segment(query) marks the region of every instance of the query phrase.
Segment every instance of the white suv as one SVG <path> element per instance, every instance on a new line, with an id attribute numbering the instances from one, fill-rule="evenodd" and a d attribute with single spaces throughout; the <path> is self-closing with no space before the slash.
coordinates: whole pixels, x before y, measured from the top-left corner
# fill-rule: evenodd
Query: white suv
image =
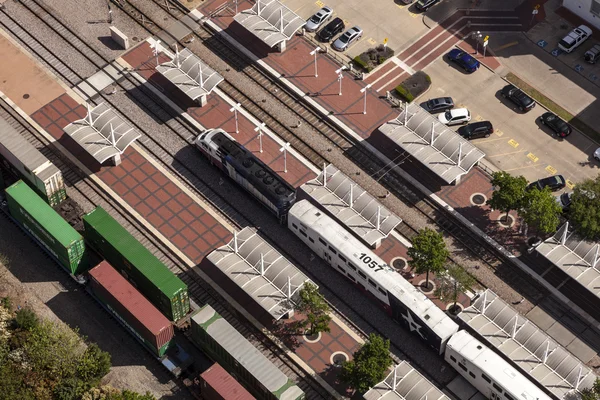
<path id="1" fill-rule="evenodd" d="M 467 108 L 458 108 L 456 109 L 452 109 L 445 112 L 439 115 L 438 117 L 438 121 L 446 125 L 467 124 L 471 119 L 471 115 Z"/>
<path id="2" fill-rule="evenodd" d="M 558 44 L 559 48 L 567 53 L 570 53 L 592 35 L 592 30 L 588 27 L 584 25 L 580 25 L 580 26 L 574 29 L 565 36 Z"/>

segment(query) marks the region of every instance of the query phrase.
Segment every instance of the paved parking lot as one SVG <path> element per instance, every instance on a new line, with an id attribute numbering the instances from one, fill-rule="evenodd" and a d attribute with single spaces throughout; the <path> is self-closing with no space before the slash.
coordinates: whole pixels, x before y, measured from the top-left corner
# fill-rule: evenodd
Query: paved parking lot
<path id="1" fill-rule="evenodd" d="M 396 51 L 404 47 L 424 34 L 429 29 L 423 24 L 421 15 L 412 13 L 408 7 L 397 5 L 393 0 L 377 2 L 375 7 L 370 3 L 359 0 L 284 0 L 284 4 L 306 20 L 326 4 L 334 10 L 333 18 L 338 17 L 343 19 L 347 28 L 357 25 L 363 29 L 364 33 L 362 39 L 353 45 L 344 53 L 352 58 L 360 53 L 383 43 L 384 39 L 388 38 L 388 46 Z"/>
<path id="2" fill-rule="evenodd" d="M 500 96 L 499 92 L 507 83 L 499 76 L 482 67 L 476 73 L 467 75 L 441 57 L 424 70 L 431 76 L 433 85 L 420 101 L 441 96 L 452 96 L 458 107 L 466 107 L 471 111 L 473 121 L 488 120 L 494 125 L 495 133 L 488 138 L 477 139 L 473 142 L 487 154 L 486 159 L 498 168 L 517 175 L 523 175 L 530 181 L 556 174 L 562 174 L 571 186 L 583 178 L 594 177 L 598 174 L 600 165 L 589 156 L 597 146 L 580 132 L 575 132 L 565 139 L 560 140 L 553 136 L 547 128 L 540 125 L 538 118 L 546 110 L 538 104 L 531 112 L 523 114 L 515 110 L 514 104 Z"/>

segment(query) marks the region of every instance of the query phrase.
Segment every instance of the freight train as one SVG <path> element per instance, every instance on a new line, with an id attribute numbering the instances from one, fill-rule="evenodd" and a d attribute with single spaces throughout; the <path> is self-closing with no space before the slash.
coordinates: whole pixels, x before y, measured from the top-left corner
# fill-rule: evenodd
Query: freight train
<path id="1" fill-rule="evenodd" d="M 287 227 L 310 248 L 331 266 L 381 305 L 390 316 L 446 358 L 450 365 L 489 399 L 548 400 L 552 398 L 500 356 L 466 332 L 459 330 L 458 324 L 420 291 L 387 264 L 372 251 L 324 212 L 306 200 L 295 202 L 296 198 L 289 195 L 287 199 L 293 199 L 293 203 L 279 209 L 277 214 L 280 222 L 287 221 Z M 197 137 L 195 144 L 211 161 L 230 176 L 237 174 L 249 175 L 245 165 L 252 166 L 251 161 L 244 165 L 244 161 L 257 159 L 221 129 L 209 129 Z M 268 191 L 262 184 L 253 185 L 251 181 L 243 181 L 242 185 L 264 204 L 270 207 L 264 200 Z M 228 155 L 234 152 L 237 163 L 229 162 Z M 230 149 L 242 149 L 237 152 Z"/>
<path id="2" fill-rule="evenodd" d="M 222 129 L 209 129 L 197 137 L 194 144 L 209 160 L 211 164 L 215 165 L 257 199 L 273 213 L 275 214 L 281 223 L 285 223 L 289 210 L 296 200 L 296 191 L 293 187 L 251 152 L 246 149 Z"/>

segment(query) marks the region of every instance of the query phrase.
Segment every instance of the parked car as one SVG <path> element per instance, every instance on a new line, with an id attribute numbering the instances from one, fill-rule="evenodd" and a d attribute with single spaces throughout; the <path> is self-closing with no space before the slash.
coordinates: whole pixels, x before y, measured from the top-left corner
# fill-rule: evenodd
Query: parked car
<path id="1" fill-rule="evenodd" d="M 529 111 L 535 107 L 535 101 L 529 96 L 520 89 L 511 84 L 510 84 L 501 89 L 501 94 L 503 97 L 508 99 L 517 105 L 521 111 L 525 112 Z"/>
<path id="2" fill-rule="evenodd" d="M 359 40 L 362 36 L 363 32 L 361 28 L 357 26 L 353 26 L 355 27 L 350 28 L 335 41 L 332 46 L 335 50 L 340 51 L 344 51 L 348 49 L 351 44 Z"/>
<path id="3" fill-rule="evenodd" d="M 475 72 L 480 66 L 480 62 L 469 54 L 459 49 L 452 49 L 447 55 L 449 60 L 456 63 L 468 73 Z"/>
<path id="4" fill-rule="evenodd" d="M 566 137 L 572 133 L 572 129 L 566 122 L 561 119 L 555 114 L 551 112 L 546 112 L 540 116 L 540 121 L 542 124 L 547 126 L 560 137 L 562 138 Z"/>
<path id="5" fill-rule="evenodd" d="M 488 121 L 481 121 L 479 122 L 472 123 L 459 128 L 457 132 L 460 135 L 464 138 L 468 140 L 479 138 L 486 138 L 490 136 L 494 132 L 493 125 Z"/>
<path id="6" fill-rule="evenodd" d="M 448 110 L 454 108 L 454 103 L 452 98 L 448 97 L 442 97 L 438 98 L 431 99 L 426 102 L 420 105 L 430 113 L 436 113 Z"/>
<path id="7" fill-rule="evenodd" d="M 443 113 L 438 116 L 438 120 L 442 123 L 446 125 L 467 124 L 471 119 L 471 115 L 469 111 L 465 108 L 458 108 L 456 109 L 452 109 L 447 111 Z"/>
<path id="8" fill-rule="evenodd" d="M 597 149 L 596 149 L 593 155 L 594 158 L 598 161 L 600 161 L 600 148 L 599 148 Z"/>
<path id="9" fill-rule="evenodd" d="M 585 61 L 591 64 L 595 64 L 596 62 L 600 57 L 600 44 L 597 44 L 585 52 L 584 57 Z"/>
<path id="10" fill-rule="evenodd" d="M 318 32 L 317 37 L 320 40 L 324 42 L 328 42 L 334 37 L 338 34 L 344 31 L 345 25 L 342 19 L 337 17 L 330 22 L 320 31 Z"/>
<path id="11" fill-rule="evenodd" d="M 305 30 L 309 32 L 313 32 L 317 30 L 327 21 L 331 18 L 333 14 L 333 10 L 329 7 L 325 6 L 312 16 L 308 20 L 305 25 Z"/>
<path id="12" fill-rule="evenodd" d="M 563 39 L 559 41 L 558 46 L 559 48 L 567 53 L 570 53 L 592 35 L 592 30 L 588 27 L 584 25 L 580 25 L 579 27 L 575 28 L 566 35 Z"/>
<path id="13" fill-rule="evenodd" d="M 562 207 L 563 211 L 568 211 L 569 208 L 571 204 L 572 192 L 565 192 L 561 194 L 556 196 L 555 197 L 555 198 L 558 204 Z"/>
<path id="14" fill-rule="evenodd" d="M 527 187 L 528 191 L 529 190 L 536 188 L 539 190 L 543 190 L 545 187 L 549 187 L 553 191 L 557 191 L 562 189 L 566 186 L 566 182 L 562 175 L 555 175 L 550 177 L 544 178 L 534 182 L 530 183 Z"/>
<path id="15" fill-rule="evenodd" d="M 442 0 L 418 0 L 415 5 L 416 9 L 420 11 L 426 11 L 431 7 L 436 4 L 440 2 Z"/>

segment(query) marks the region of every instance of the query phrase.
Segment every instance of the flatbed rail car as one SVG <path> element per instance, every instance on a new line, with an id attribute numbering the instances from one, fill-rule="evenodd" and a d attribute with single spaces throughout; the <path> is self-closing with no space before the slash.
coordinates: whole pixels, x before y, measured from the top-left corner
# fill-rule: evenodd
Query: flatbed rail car
<path id="1" fill-rule="evenodd" d="M 19 180 L 5 190 L 6 199 L 10 216 L 32 237 L 77 281 L 82 281 L 80 275 L 87 271 L 89 267 L 86 249 L 83 237 L 63 219 L 60 215 L 23 181 Z"/>
<path id="2" fill-rule="evenodd" d="M 223 366 L 230 372 L 236 374 L 246 386 L 258 399 L 279 400 L 298 400 L 306 398 L 304 392 L 290 379 L 284 374 L 243 336 L 209 305 L 205 305 L 194 314 L 191 319 L 191 340 L 208 355 Z"/>
<path id="3" fill-rule="evenodd" d="M 211 164 L 215 165 L 257 199 L 273 213 L 275 214 L 281 223 L 285 223 L 289 209 L 294 203 L 296 199 L 296 190 L 266 164 L 236 141 L 222 129 L 210 129 L 198 136 L 195 142 L 196 147 L 208 158 Z"/>
<path id="4" fill-rule="evenodd" d="M 191 356 L 186 353 L 175 341 L 175 335 L 173 326 L 169 320 L 126 279 L 121 275 L 107 261 L 103 261 L 88 272 L 88 284 L 86 288 L 89 293 L 156 358 L 175 376 L 179 376 L 192 362 Z"/>
<path id="5" fill-rule="evenodd" d="M 84 216 L 85 237 L 89 245 L 105 258 L 110 264 L 126 278 L 168 318 L 172 321 L 177 321 L 185 317 L 190 309 L 190 303 L 187 285 L 183 282 L 144 246 L 102 208 L 98 207 Z"/>
<path id="6" fill-rule="evenodd" d="M 12 171 L 21 178 L 33 189 L 51 206 L 56 206 L 66 199 L 66 191 L 61 171 L 43 155 L 5 120 L 0 117 L 0 159 L 8 169 Z"/>

